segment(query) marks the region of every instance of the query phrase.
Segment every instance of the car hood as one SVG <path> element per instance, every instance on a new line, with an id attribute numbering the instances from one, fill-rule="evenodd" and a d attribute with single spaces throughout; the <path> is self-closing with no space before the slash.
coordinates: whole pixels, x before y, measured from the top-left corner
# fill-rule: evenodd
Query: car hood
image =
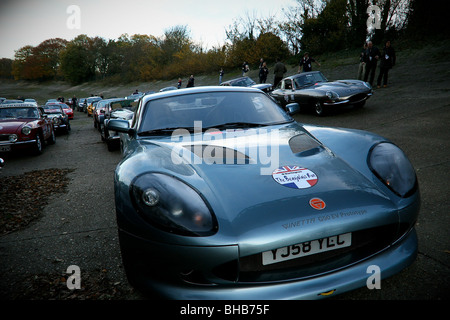
<path id="1" fill-rule="evenodd" d="M 3 134 L 16 133 L 20 131 L 22 127 L 28 123 L 30 123 L 33 121 L 19 120 L 16 119 L 12 120 L 4 120 L 0 121 L 0 134 Z"/>
<path id="2" fill-rule="evenodd" d="M 318 83 L 313 86 L 312 88 L 325 91 L 333 91 L 337 93 L 341 96 L 344 96 L 355 93 L 360 92 L 370 91 L 370 89 L 364 85 L 364 82 L 359 80 L 338 80 L 338 81 Z"/>
<path id="3" fill-rule="evenodd" d="M 348 232 L 350 223 L 355 229 L 362 216 L 367 227 L 399 222 L 394 207 L 387 195 L 379 191 L 375 184 L 319 142 L 297 123 L 269 129 L 254 129 L 235 131 L 226 135 L 220 131 L 160 140 L 151 142 L 149 148 L 143 142 L 137 165 L 157 161 L 158 170 L 165 170 L 185 181 L 198 190 L 207 200 L 216 214 L 222 234 L 230 235 L 241 243 L 248 241 L 265 243 L 264 238 L 270 235 L 280 242 L 280 246 L 290 242 L 289 234 L 298 241 L 324 237 L 318 231 L 317 224 L 328 223 L 327 235 Z M 229 156 L 221 163 L 215 163 L 210 156 L 214 152 L 212 146 L 217 146 L 216 150 L 230 151 Z M 323 200 L 324 208 L 314 209 L 310 202 Z M 132 170 L 142 170 L 134 165 Z M 161 157 L 156 161 L 156 153 Z"/>

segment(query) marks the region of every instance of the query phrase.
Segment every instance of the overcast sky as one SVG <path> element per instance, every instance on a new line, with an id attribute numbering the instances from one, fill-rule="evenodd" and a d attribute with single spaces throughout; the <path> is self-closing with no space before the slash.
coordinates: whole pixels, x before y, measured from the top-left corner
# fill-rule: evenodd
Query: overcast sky
<path id="1" fill-rule="evenodd" d="M 159 37 L 163 35 L 165 30 L 178 25 L 187 26 L 193 41 L 206 47 L 218 46 L 225 43 L 225 29 L 232 25 L 235 18 L 248 16 L 267 17 L 272 16 L 283 17 L 282 9 L 296 4 L 296 0 L 161 0 L 10 0 L 0 0 L 0 58 L 14 58 L 14 51 L 26 45 L 36 46 L 44 40 L 58 37 L 71 40 L 80 34 L 86 34 L 90 37 L 100 36 L 106 39 L 116 39 L 124 33 L 132 34 L 145 34 Z"/>

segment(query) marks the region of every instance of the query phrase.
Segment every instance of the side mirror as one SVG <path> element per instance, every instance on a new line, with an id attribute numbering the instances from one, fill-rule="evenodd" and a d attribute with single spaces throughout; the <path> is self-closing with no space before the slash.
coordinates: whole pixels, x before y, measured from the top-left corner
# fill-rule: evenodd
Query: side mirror
<path id="1" fill-rule="evenodd" d="M 134 132 L 134 130 L 133 129 L 129 127 L 129 123 L 128 120 L 114 119 L 112 119 L 107 122 L 106 127 L 108 130 L 113 131 L 125 133 L 129 134 L 133 134 Z"/>
<path id="2" fill-rule="evenodd" d="M 291 103 L 286 105 L 286 109 L 288 114 L 291 115 L 298 113 L 300 111 L 300 107 L 298 103 Z"/>

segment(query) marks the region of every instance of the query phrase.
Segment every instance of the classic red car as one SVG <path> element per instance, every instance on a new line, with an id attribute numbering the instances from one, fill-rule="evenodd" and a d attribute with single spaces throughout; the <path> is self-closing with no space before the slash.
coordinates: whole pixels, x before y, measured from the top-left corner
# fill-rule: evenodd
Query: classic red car
<path id="1" fill-rule="evenodd" d="M 56 141 L 52 120 L 43 115 L 39 108 L 31 104 L 23 103 L 0 105 L 0 152 L 10 152 L 19 149 L 29 149 L 36 154 L 41 154 L 45 142 L 53 145 Z"/>
<path id="2" fill-rule="evenodd" d="M 68 115 L 68 119 L 71 120 L 74 118 L 74 113 L 72 108 L 66 104 L 64 103 L 60 103 L 62 108 L 63 108 L 63 111 Z"/>
<path id="3" fill-rule="evenodd" d="M 62 102 L 56 101 L 55 102 L 51 101 L 47 101 L 46 106 L 49 105 L 53 105 L 57 104 L 61 106 L 63 109 L 64 113 L 68 115 L 68 119 L 71 120 L 74 118 L 74 113 L 72 108 L 67 104 Z"/>

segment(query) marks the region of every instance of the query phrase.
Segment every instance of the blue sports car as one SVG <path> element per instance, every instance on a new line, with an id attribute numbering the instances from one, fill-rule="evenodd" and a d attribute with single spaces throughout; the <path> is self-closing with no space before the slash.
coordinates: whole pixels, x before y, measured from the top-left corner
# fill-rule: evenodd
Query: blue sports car
<path id="1" fill-rule="evenodd" d="M 285 111 L 260 90 L 252 88 L 228 87 L 197 87 L 147 95 L 140 100 L 132 121 L 110 119 L 108 129 L 120 132 L 123 158 L 115 170 L 115 201 L 120 244 L 123 262 L 129 282 L 141 291 L 169 299 L 318 299 L 366 286 L 397 273 L 415 261 L 418 243 L 414 227 L 420 207 L 420 196 L 415 170 L 401 149 L 383 137 L 364 131 L 316 126 L 297 123 L 291 116 L 300 107 L 295 103 L 287 105 Z"/>

